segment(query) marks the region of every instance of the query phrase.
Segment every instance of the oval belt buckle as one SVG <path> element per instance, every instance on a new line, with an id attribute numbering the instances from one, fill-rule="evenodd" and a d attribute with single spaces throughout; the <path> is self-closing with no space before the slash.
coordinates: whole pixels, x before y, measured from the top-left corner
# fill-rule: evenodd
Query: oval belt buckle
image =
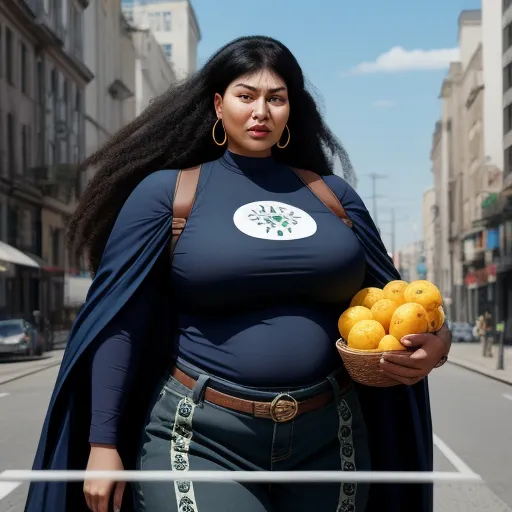
<path id="1" fill-rule="evenodd" d="M 270 405 L 270 415 L 273 421 L 277 423 L 281 423 L 289 421 L 293 419 L 297 416 L 298 412 L 298 404 L 297 400 L 288 394 L 280 394 L 274 398 Z"/>

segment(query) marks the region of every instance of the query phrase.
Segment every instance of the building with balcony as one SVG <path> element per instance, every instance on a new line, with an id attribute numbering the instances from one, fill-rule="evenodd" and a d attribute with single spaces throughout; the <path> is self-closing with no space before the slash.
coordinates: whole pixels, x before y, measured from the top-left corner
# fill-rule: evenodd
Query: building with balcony
<path id="1" fill-rule="evenodd" d="M 166 57 L 172 64 L 178 79 L 182 79 L 189 74 L 195 72 L 197 68 L 197 50 L 201 37 L 200 27 L 193 7 L 190 0 L 122 0 L 123 10 L 128 20 L 137 28 L 151 30 L 163 50 Z"/>
<path id="2" fill-rule="evenodd" d="M 65 227 L 76 203 L 76 165 L 84 155 L 85 144 L 84 121 L 84 89 L 93 76 L 83 61 L 83 12 L 89 0 L 3 0 L 0 7 L 0 239 L 28 255 L 34 263 L 31 270 L 13 260 L 15 273 L 7 279 L 0 278 L 0 310 L 6 315 L 22 315 L 30 319 L 32 311 L 37 309 L 57 325 L 63 306 L 65 272 L 73 262 L 65 248 Z"/>
<path id="3" fill-rule="evenodd" d="M 462 11 L 459 20 L 459 61 L 452 63 L 441 87 L 442 111 L 434 133 L 431 158 L 433 163 L 436 217 L 434 221 L 434 278 L 450 305 L 449 313 L 454 320 L 472 322 L 486 305 L 495 301 L 496 295 L 495 261 L 499 247 L 496 232 L 488 230 L 482 219 L 484 215 L 482 204 L 485 199 L 501 189 L 502 177 L 500 145 L 496 141 L 500 113 L 499 104 L 496 100 L 496 88 L 501 89 L 500 83 L 501 71 L 497 75 L 496 56 L 487 49 L 484 37 L 491 37 L 490 48 L 495 48 L 497 43 L 495 30 L 497 9 Z"/>
<path id="4" fill-rule="evenodd" d="M 499 229 L 500 237 L 500 254 L 496 264 L 497 280 L 497 319 L 505 321 L 505 337 L 508 342 L 512 342 L 512 0 L 503 0 L 501 4 L 501 14 L 500 18 L 501 24 L 502 44 L 500 48 L 502 75 L 503 140 L 502 150 L 503 154 L 503 179 L 502 190 L 490 204 L 485 209 L 485 217 L 488 225 Z"/>

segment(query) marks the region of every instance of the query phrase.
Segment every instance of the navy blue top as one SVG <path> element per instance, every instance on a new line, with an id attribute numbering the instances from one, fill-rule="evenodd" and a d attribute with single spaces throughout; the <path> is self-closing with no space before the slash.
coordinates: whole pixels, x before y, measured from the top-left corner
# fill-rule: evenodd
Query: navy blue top
<path id="1" fill-rule="evenodd" d="M 278 163 L 272 158 L 249 158 L 227 153 L 214 163 L 208 179 L 200 188 L 185 230 L 175 248 L 171 273 L 172 287 L 178 320 L 177 344 L 179 357 L 211 373 L 246 386 L 267 387 L 291 387 L 310 384 L 322 379 L 341 363 L 334 344 L 338 336 L 337 319 L 353 295 L 365 284 L 365 251 L 353 231 L 327 209 L 288 167 Z M 154 305 L 153 283 L 148 279 L 99 337 L 92 359 L 92 416 L 90 442 L 116 445 L 117 426 L 147 327 L 146 322 Z M 325 180 L 339 186 L 340 177 L 328 176 Z"/>

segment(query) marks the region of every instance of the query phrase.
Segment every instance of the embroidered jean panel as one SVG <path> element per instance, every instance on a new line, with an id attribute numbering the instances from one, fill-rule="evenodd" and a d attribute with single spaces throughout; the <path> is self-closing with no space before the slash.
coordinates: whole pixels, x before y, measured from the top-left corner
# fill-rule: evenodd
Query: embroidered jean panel
<path id="1" fill-rule="evenodd" d="M 196 405 L 190 398 L 185 397 L 180 400 L 176 411 L 174 424 L 171 441 L 170 452 L 172 470 L 186 473 L 189 469 L 189 461 L 188 454 L 193 433 L 192 424 L 193 417 Z M 193 483 L 186 480 L 181 480 L 174 482 L 177 503 L 179 512 L 198 512 Z"/>
<path id="2" fill-rule="evenodd" d="M 340 449 L 341 465 L 342 471 L 356 471 L 355 454 L 352 426 L 353 415 L 347 401 L 343 398 L 338 405 L 339 424 L 338 437 L 340 444 Z M 356 504 L 357 484 L 353 483 L 342 483 L 340 490 L 340 495 L 338 507 L 336 512 L 356 512 Z"/>

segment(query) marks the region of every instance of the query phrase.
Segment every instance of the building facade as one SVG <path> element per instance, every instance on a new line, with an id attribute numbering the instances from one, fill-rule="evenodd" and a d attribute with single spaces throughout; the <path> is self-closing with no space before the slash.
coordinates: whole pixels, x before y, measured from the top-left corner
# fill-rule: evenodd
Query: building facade
<path id="1" fill-rule="evenodd" d="M 85 92 L 85 136 L 86 156 L 90 155 L 97 150 L 116 132 L 135 117 L 135 70 L 136 54 L 131 35 L 132 30 L 122 15 L 120 3 L 101 0 L 90 0 L 90 4 L 85 14 L 85 28 L 88 35 L 85 41 L 84 61 L 94 74 L 94 78 L 88 85 Z M 83 187 L 91 177 L 93 169 L 84 178 Z"/>
<path id="2" fill-rule="evenodd" d="M 135 102 L 135 112 L 138 116 L 149 105 L 152 99 L 164 93 L 172 84 L 176 83 L 177 79 L 172 63 L 168 61 L 161 46 L 156 39 L 152 32 L 148 29 L 134 29 L 133 34 L 133 41 L 136 51 L 135 78 L 135 89 L 136 93 Z"/>
<path id="3" fill-rule="evenodd" d="M 200 27 L 193 7 L 190 0 L 123 0 L 123 10 L 128 20 L 137 28 L 151 30 L 163 50 L 166 57 L 172 64 L 178 80 L 197 70 L 197 50 L 201 37 Z"/>
<path id="4" fill-rule="evenodd" d="M 503 125 L 501 121 L 503 113 L 504 67 L 502 62 L 504 34 L 502 27 L 502 2 L 494 0 L 482 0 L 482 26 L 483 60 L 482 64 L 484 87 L 484 117 L 483 121 L 484 135 L 484 151 L 486 162 L 503 171 L 504 167 L 503 136 Z M 512 65 L 507 70 L 510 74 L 509 82 L 512 86 Z"/>
<path id="5" fill-rule="evenodd" d="M 101 0 L 90 0 L 90 4 L 85 12 L 84 25 L 87 36 L 84 41 L 84 61 L 94 76 L 85 91 L 85 156 L 89 156 L 107 142 L 111 136 L 136 117 L 136 52 L 132 36 L 133 30 L 122 14 L 120 3 Z M 66 274 L 65 285 L 65 305 L 70 308 L 79 306 L 83 303 L 92 280 L 84 262 L 70 266 Z M 84 190 L 96 169 L 88 169 L 80 175 L 79 184 L 80 190 Z"/>
<path id="6" fill-rule="evenodd" d="M 83 61 L 83 12 L 89 0 L 6 0 L 0 4 L 0 167 L 2 185 L 0 192 L 0 236 L 3 241 L 27 254 L 36 264 L 37 270 L 28 271 L 21 265 L 16 265 L 15 275 L 0 281 L 5 301 L 0 307 L 6 316 L 21 315 L 31 319 L 32 311 L 38 309 L 56 325 L 60 322 L 59 317 L 62 312 L 64 292 L 64 275 L 68 266 L 72 264 L 65 248 L 65 225 L 76 204 L 77 184 L 76 165 L 84 155 L 84 89 L 93 76 Z"/>
<path id="7" fill-rule="evenodd" d="M 437 215 L 436 206 L 436 199 L 434 187 L 431 187 L 423 192 L 422 208 L 423 230 L 423 245 L 426 271 L 426 279 L 432 282 L 435 282 L 434 268 L 435 238 L 435 223 Z"/>
<path id="8" fill-rule="evenodd" d="M 505 341 L 512 343 L 512 0 L 503 0 L 501 4 L 501 25 L 502 43 L 500 55 L 502 55 L 502 76 L 503 140 L 502 150 L 503 154 L 503 177 L 502 190 L 493 196 L 489 197 L 484 209 L 484 220 L 489 229 L 499 230 L 499 256 L 495 259 L 496 277 L 496 314 L 497 320 L 505 322 Z M 492 11 L 493 21 L 499 16 L 495 7 Z"/>
<path id="9" fill-rule="evenodd" d="M 496 28 L 502 24 L 501 11 L 496 2 L 484 0 L 482 10 L 463 11 L 459 18 L 459 62 L 452 62 L 441 88 L 441 117 L 434 131 L 431 155 L 434 178 L 434 255 L 427 267 L 432 266 L 434 280 L 440 287 L 449 307 L 449 314 L 454 320 L 472 323 L 485 307 L 494 307 L 498 302 L 497 270 L 502 256 L 506 229 L 500 226 L 499 204 L 504 203 L 500 192 L 503 180 L 503 164 L 507 168 L 506 157 L 502 142 L 507 140 L 507 113 L 501 105 L 501 96 L 506 100 L 507 82 L 506 58 L 502 62 L 495 57 L 507 35 L 505 24 L 502 34 L 497 35 Z M 428 222 L 429 212 L 424 208 L 424 229 Z"/>
<path id="10" fill-rule="evenodd" d="M 449 72 L 443 82 L 440 93 L 441 103 L 441 119 L 436 123 L 431 154 L 435 195 L 436 199 L 434 225 L 435 239 L 434 262 L 434 281 L 441 291 L 444 299 L 448 316 L 454 318 L 453 296 L 454 278 L 455 271 L 453 261 L 454 233 L 455 229 L 453 205 L 454 181 L 456 177 L 455 166 L 459 158 L 459 97 L 458 92 L 461 69 L 459 61 L 450 64 Z"/>

